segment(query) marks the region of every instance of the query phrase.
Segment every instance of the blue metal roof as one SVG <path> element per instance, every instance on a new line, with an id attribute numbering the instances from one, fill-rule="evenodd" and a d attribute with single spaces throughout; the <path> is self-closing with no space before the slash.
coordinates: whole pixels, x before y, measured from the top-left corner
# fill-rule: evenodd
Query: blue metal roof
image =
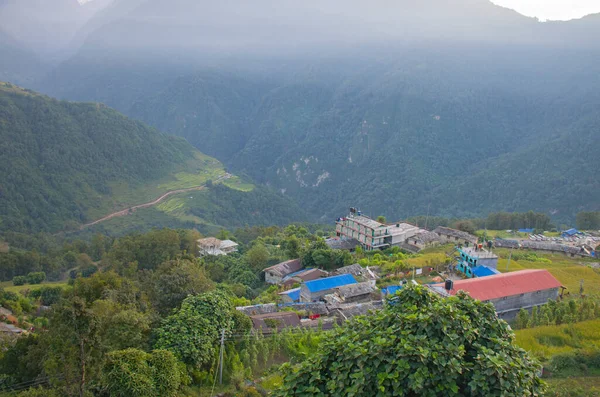
<path id="1" fill-rule="evenodd" d="M 577 229 L 573 228 L 568 230 L 567 230 L 562 233 L 563 235 L 565 234 L 569 236 L 572 236 L 579 233 L 579 231 Z"/>
<path id="2" fill-rule="evenodd" d="M 300 288 L 296 288 L 284 292 L 281 294 L 284 294 L 288 296 L 292 301 L 299 301 L 300 297 Z"/>
<path id="3" fill-rule="evenodd" d="M 521 233 L 533 233 L 534 231 L 534 229 L 532 228 L 521 228 L 523 229 L 519 229 L 517 230 Z"/>
<path id="4" fill-rule="evenodd" d="M 384 295 L 395 295 L 398 291 L 402 289 L 402 286 L 390 286 L 386 287 L 381 289 L 381 290 Z"/>
<path id="5" fill-rule="evenodd" d="M 499 273 L 496 269 L 490 268 L 486 266 L 477 266 L 472 268 L 472 270 L 473 274 L 477 277 L 484 277 L 494 275 Z"/>
<path id="6" fill-rule="evenodd" d="M 354 275 L 348 274 L 343 274 L 341 275 L 319 279 L 306 282 L 304 283 L 310 292 L 317 292 L 334 288 L 346 285 L 358 283 L 353 276 Z"/>

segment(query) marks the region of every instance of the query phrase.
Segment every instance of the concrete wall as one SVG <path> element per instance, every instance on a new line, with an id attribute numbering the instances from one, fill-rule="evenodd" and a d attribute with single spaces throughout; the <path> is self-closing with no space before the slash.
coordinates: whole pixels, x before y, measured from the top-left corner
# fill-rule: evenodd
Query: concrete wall
<path id="1" fill-rule="evenodd" d="M 321 291 L 315 292 L 310 292 L 308 288 L 307 288 L 305 284 L 301 284 L 301 290 L 300 301 L 303 302 L 312 302 L 317 300 L 326 295 L 334 292 L 334 289 L 329 289 Z"/>
<path id="2" fill-rule="evenodd" d="M 500 317 L 508 321 L 513 319 L 521 308 L 528 308 L 545 304 L 551 299 L 555 300 L 558 298 L 559 290 L 558 288 L 551 289 L 518 295 L 508 297 L 489 301 L 493 304 Z"/>
<path id="3" fill-rule="evenodd" d="M 477 266 L 486 266 L 490 268 L 496 269 L 498 264 L 498 258 L 481 258 L 477 259 Z"/>
<path id="4" fill-rule="evenodd" d="M 267 271 L 266 273 L 265 271 L 265 282 L 269 284 L 280 284 L 283 280 L 283 278 L 275 275 L 272 273 Z"/>

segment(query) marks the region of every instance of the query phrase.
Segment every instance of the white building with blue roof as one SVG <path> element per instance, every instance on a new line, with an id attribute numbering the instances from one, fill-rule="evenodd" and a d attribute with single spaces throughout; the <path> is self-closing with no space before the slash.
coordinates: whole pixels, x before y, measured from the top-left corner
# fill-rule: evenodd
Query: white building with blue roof
<path id="1" fill-rule="evenodd" d="M 300 288 L 300 302 L 311 302 L 316 301 L 326 295 L 334 292 L 335 288 L 343 286 L 358 283 L 352 274 L 343 274 L 341 275 L 314 280 L 303 283 Z"/>

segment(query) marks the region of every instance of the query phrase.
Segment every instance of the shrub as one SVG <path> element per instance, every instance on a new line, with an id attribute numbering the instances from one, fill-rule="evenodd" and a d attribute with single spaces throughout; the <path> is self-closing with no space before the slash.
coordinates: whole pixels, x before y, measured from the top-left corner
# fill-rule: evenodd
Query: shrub
<path id="1" fill-rule="evenodd" d="M 32 272 L 27 275 L 27 281 L 31 284 L 39 284 L 43 282 L 46 278 L 46 274 L 43 272 Z"/>
<path id="2" fill-rule="evenodd" d="M 26 276 L 15 276 L 12 281 L 13 281 L 13 285 L 18 286 L 24 285 L 26 284 L 28 280 Z"/>

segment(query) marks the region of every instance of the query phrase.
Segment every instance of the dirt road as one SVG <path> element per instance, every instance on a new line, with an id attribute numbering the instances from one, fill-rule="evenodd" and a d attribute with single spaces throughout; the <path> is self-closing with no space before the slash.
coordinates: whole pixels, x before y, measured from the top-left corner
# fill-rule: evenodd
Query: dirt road
<path id="1" fill-rule="evenodd" d="M 167 192 L 162 195 L 156 199 L 150 202 L 133 206 L 110 214 L 104 217 L 92 222 L 82 225 L 79 229 L 84 229 L 86 228 L 116 217 L 125 216 L 132 213 L 136 210 L 142 208 L 147 208 L 153 206 L 157 204 L 166 198 L 172 195 L 182 193 L 201 190 L 206 187 L 204 185 L 194 187 L 174 190 L 172 190 Z M 227 173 L 218 177 L 215 181 L 220 181 L 231 177 L 231 174 Z"/>

